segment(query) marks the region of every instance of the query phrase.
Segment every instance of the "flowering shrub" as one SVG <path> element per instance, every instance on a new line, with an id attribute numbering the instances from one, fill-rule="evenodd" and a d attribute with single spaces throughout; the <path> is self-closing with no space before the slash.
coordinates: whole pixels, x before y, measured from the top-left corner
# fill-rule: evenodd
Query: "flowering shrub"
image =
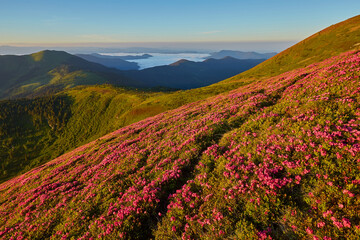
<path id="1" fill-rule="evenodd" d="M 161 239 L 222 239 L 226 238 L 253 239 L 340 239 L 357 239 L 360 233 L 359 204 L 360 180 L 359 176 L 360 148 L 360 115 L 359 100 L 360 52 L 349 52 L 316 64 L 268 79 L 258 81 L 225 94 L 187 105 L 128 126 L 81 147 L 25 174 L 0 185 L 0 239 L 141 239 L 154 237 Z"/>

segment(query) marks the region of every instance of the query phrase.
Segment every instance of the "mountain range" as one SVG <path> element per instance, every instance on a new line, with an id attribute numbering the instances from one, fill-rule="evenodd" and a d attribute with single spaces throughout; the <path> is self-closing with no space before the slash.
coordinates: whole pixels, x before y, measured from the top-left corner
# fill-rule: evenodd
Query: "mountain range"
<path id="1" fill-rule="evenodd" d="M 26 169 L 25 173 L 0 184 L 0 237 L 6 239 L 74 238 L 79 239 L 330 239 L 357 239 L 360 234 L 359 204 L 360 194 L 359 164 L 360 154 L 359 84 L 360 72 L 360 15 L 325 29 L 247 71 L 209 86 L 185 91 L 169 92 L 142 92 L 108 86 L 84 86 L 71 88 L 52 96 L 21 100 L 4 101 L 0 118 L 1 133 L 6 132 L 0 139 L 17 144 L 24 134 L 33 131 L 26 142 L 17 145 L 20 151 L 37 153 L 33 145 L 39 146 L 58 133 L 57 141 L 68 144 L 66 151 L 74 147 L 78 148 L 50 161 L 47 157 L 37 162 L 27 160 L 12 162 L 13 156 L 19 152 L 7 147 L 7 161 L 2 162 L 2 170 L 13 177 Z M 63 136 L 62 130 L 74 135 L 73 139 Z M 11 121 L 15 120 L 28 122 L 20 125 Z M 83 125 L 84 121 L 94 123 L 90 126 Z M 84 144 L 76 142 L 80 135 Z M 182 60 L 174 66 L 187 63 Z"/>
<path id="2" fill-rule="evenodd" d="M 226 57 L 231 57 L 239 59 L 267 59 L 272 57 L 276 55 L 278 53 L 274 52 L 268 53 L 246 52 L 241 51 L 225 50 L 220 50 L 222 51 L 211 53 L 210 56 L 206 59 L 212 58 L 216 59 L 220 59 Z"/>
<path id="3" fill-rule="evenodd" d="M 145 59 L 153 57 L 153 56 L 149 54 L 135 55 L 130 55 L 117 56 L 111 55 L 106 55 L 95 53 L 91 53 L 93 54 L 76 54 L 76 56 L 82 57 L 86 60 L 85 58 L 89 56 L 93 56 L 104 59 L 115 59 L 130 60 Z"/>
<path id="4" fill-rule="evenodd" d="M 137 69 L 138 65 L 135 63 L 128 62 L 118 57 L 95 55 L 83 55 L 75 56 L 62 51 L 54 51 L 46 50 L 34 54 L 17 56 L 11 55 L 0 55 L 0 99 L 12 98 L 31 97 L 39 96 L 57 92 L 80 85 L 111 84 L 115 86 L 139 88 L 156 88 L 189 89 L 208 85 L 220 81 L 225 78 L 232 76 L 253 67 L 264 60 L 240 60 L 229 58 L 215 60 L 209 59 L 200 63 L 188 61 L 187 62 L 181 61 L 170 66 L 156 67 L 138 71 L 122 71 L 118 69 Z M 125 59 L 133 56 L 124 56 Z M 150 57 L 147 55 L 143 55 L 145 58 Z"/>
<path id="5" fill-rule="evenodd" d="M 241 60 L 230 57 L 226 57 L 221 59 L 208 59 L 201 62 L 195 62 L 183 59 L 169 65 L 148 68 L 138 71 L 124 71 L 123 75 L 131 79 L 135 79 L 139 81 L 144 82 L 146 87 L 159 87 L 159 86 L 171 88 L 184 89 L 191 89 L 206 86 L 220 81 L 224 79 L 235 75 L 251 68 L 264 61 L 266 59 L 247 59 Z"/>
<path id="6" fill-rule="evenodd" d="M 147 59 L 153 57 L 153 56 L 149 54 L 135 55 L 115 56 L 93 53 L 91 54 L 76 54 L 76 56 L 80 57 L 88 61 L 98 63 L 111 68 L 116 68 L 120 70 L 138 70 L 139 66 L 134 62 L 129 62 L 126 60 L 130 60 Z M 207 57 L 205 61 L 209 59 L 217 59 L 219 60 L 230 57 L 231 58 L 244 60 L 257 59 L 261 59 L 265 60 L 277 54 L 275 52 L 269 53 L 245 52 L 240 51 L 224 50 L 220 50 L 222 51 L 212 53 Z M 228 76 L 223 75 L 220 79 L 222 80 Z M 177 62 L 169 65 L 177 66 Z M 222 70 L 221 67 L 217 66 L 217 70 Z M 201 71 L 208 71 L 212 69 L 204 69 Z M 224 62 L 221 62 L 220 65 L 224 67 Z M 235 65 L 231 63 L 228 68 L 232 68 L 230 67 Z M 200 66 L 194 66 L 193 69 L 195 69 Z M 247 70 L 244 66 L 240 68 Z M 181 63 L 185 60 L 180 60 Z M 224 69 L 225 72 L 229 69 Z M 246 65 L 248 63 L 242 62 Z M 186 65 L 189 66 L 190 62 Z M 147 73 L 151 74 L 152 71 Z M 197 65 L 194 62 L 193 65 Z M 157 70 L 152 69 L 156 72 Z M 162 70 L 167 70 L 159 68 Z M 157 75 L 153 77 L 158 77 Z M 207 85 L 206 83 L 202 85 Z M 232 75 L 236 74 L 236 72 L 233 74 Z"/>

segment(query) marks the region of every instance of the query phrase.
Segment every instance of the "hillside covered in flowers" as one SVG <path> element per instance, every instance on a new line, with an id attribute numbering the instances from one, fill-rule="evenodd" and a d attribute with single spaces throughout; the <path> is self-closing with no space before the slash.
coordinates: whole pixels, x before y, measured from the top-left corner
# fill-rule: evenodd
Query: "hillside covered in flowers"
<path id="1" fill-rule="evenodd" d="M 229 93 L 192 103 L 127 126 L 0 185 L 0 239 L 195 239 L 358 239 L 360 235 L 360 104 L 360 51 L 351 51 L 315 64 L 241 87 Z"/>

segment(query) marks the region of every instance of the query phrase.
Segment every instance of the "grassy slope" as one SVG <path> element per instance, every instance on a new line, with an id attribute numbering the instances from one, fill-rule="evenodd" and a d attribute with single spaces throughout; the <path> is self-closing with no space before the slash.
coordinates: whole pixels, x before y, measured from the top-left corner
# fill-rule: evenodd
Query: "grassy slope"
<path id="1" fill-rule="evenodd" d="M 122 127 L 168 110 L 176 108 L 185 104 L 209 97 L 228 90 L 231 85 L 227 83 L 226 88 L 217 87 L 201 88 L 187 91 L 169 92 L 144 92 L 113 87 L 108 85 L 96 86 L 83 86 L 70 89 L 54 96 L 55 101 L 48 101 L 48 97 L 43 97 L 27 100 L 20 100 L 0 101 L 0 107 L 4 109 L 9 108 L 14 112 L 9 115 L 5 109 L 0 114 L 0 157 L 1 161 L 0 182 L 4 181 L 52 159 L 81 145 Z M 51 116 L 45 114 L 45 110 L 59 107 L 57 99 L 65 99 L 60 105 L 65 111 L 54 111 Z M 48 123 L 50 118 L 58 119 L 63 124 L 58 128 L 52 128 Z M 41 101 L 42 105 L 34 110 L 37 102 Z M 12 122 L 14 126 L 8 126 L 8 122 Z M 233 88 L 238 87 L 240 83 L 236 83 Z M 17 119 L 21 119 L 25 122 L 19 123 Z M 15 107 L 20 104 L 25 107 Z"/>
<path id="2" fill-rule="evenodd" d="M 360 52 L 350 52 L 314 65 L 246 85 L 228 93 L 186 105 L 130 125 L 79 148 L 23 175 L 0 185 L 0 237 L 40 239 L 47 238 L 115 239 L 119 238 L 136 239 L 156 238 L 161 239 L 266 239 L 270 236 L 276 239 L 357 239 L 360 235 L 359 227 L 360 195 L 360 171 L 358 167 L 360 156 L 360 82 Z"/>

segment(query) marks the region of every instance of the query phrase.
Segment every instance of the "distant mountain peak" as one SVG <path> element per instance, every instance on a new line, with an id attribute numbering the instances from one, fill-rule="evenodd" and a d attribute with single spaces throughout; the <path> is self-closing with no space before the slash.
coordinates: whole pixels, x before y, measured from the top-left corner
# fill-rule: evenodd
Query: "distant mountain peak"
<path id="1" fill-rule="evenodd" d="M 41 61 L 43 59 L 46 52 L 46 50 L 43 51 L 42 51 L 35 53 L 31 54 L 32 59 L 37 62 Z"/>
<path id="2" fill-rule="evenodd" d="M 43 61 L 44 60 L 48 61 L 56 59 L 59 60 L 59 59 L 63 60 L 69 58 L 74 57 L 74 56 L 64 51 L 50 50 L 44 50 L 31 54 L 30 55 L 35 62 Z"/>
<path id="3" fill-rule="evenodd" d="M 169 65 L 172 66 L 178 66 L 185 63 L 190 63 L 194 62 L 189 60 L 183 59 L 181 59 Z"/>
<path id="4" fill-rule="evenodd" d="M 208 58 L 202 62 L 207 62 L 207 63 L 211 62 L 215 62 L 222 61 L 222 62 L 227 61 L 232 61 L 241 60 L 236 58 L 229 56 L 225 56 L 225 57 L 217 59 L 215 58 Z M 240 59 L 242 60 L 244 59 Z"/>

